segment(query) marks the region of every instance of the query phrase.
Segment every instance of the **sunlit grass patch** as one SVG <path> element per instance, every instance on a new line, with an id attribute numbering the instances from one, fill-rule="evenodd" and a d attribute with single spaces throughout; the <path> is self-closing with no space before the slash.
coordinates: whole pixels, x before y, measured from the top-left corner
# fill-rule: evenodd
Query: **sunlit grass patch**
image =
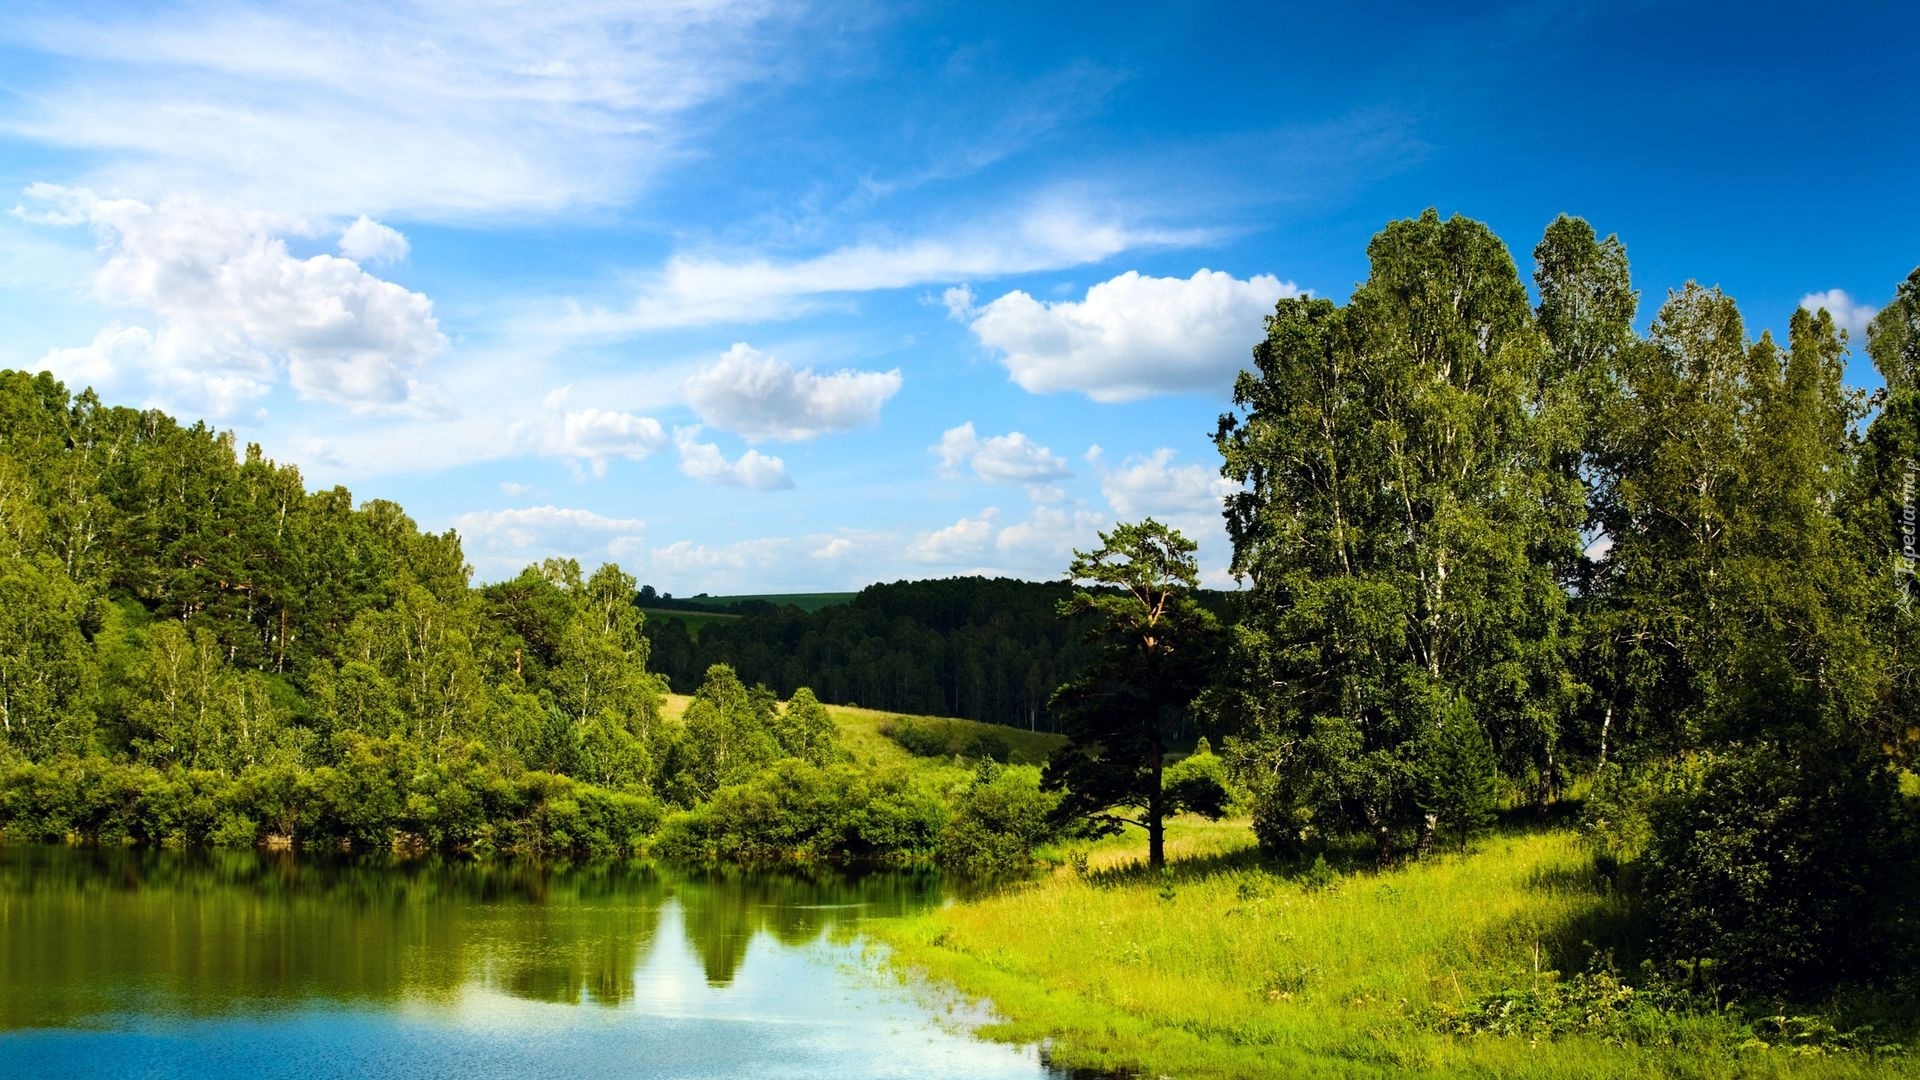
<path id="1" fill-rule="evenodd" d="M 1896 1069 L 1859 1054 L 1815 1059 L 1736 1048 L 1711 1015 L 1695 1033 L 1677 1024 L 1662 1045 L 1621 1046 L 1585 1036 L 1551 1040 L 1441 1034 L 1422 1019 L 1436 1002 L 1466 1003 L 1488 992 L 1552 982 L 1557 968 L 1582 960 L 1583 934 L 1597 926 L 1622 925 L 1621 905 L 1568 831 L 1518 831 L 1489 838 L 1472 855 L 1444 855 L 1379 874 L 1368 869 L 1334 875 L 1330 884 L 1259 859 L 1244 823 L 1180 819 L 1170 831 L 1168 871 L 1149 874 L 1138 834 L 1097 842 L 1039 880 L 871 930 L 893 947 L 893 962 L 990 1001 L 1001 1019 L 984 1030 L 1003 1039 L 1049 1042 L 1059 1063 L 1179 1077 L 1366 1075 L 1432 1071 L 1484 1076 L 1771 1075 L 1868 1075 Z"/>

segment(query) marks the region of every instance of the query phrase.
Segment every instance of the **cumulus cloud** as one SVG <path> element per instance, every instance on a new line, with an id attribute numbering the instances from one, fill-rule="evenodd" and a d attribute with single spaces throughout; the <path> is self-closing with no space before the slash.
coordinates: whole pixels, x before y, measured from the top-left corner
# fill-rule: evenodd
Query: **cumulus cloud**
<path id="1" fill-rule="evenodd" d="M 963 321 L 971 317 L 976 310 L 976 295 L 970 286 L 964 284 L 944 289 L 942 296 L 942 303 L 951 319 Z"/>
<path id="2" fill-rule="evenodd" d="M 462 513 L 450 522 L 463 539 L 465 551 L 483 576 L 495 580 L 509 575 L 528 563 L 552 556 L 579 558 L 586 563 L 629 555 L 636 551 L 646 523 L 641 519 L 610 517 L 588 510 L 548 505 Z"/>
<path id="3" fill-rule="evenodd" d="M 837 560 L 845 558 L 854 553 L 856 545 L 852 539 L 842 536 L 830 538 L 807 552 L 811 558 L 825 560 Z"/>
<path id="4" fill-rule="evenodd" d="M 75 387 L 89 385 L 98 388 L 111 384 L 121 372 L 140 367 L 149 357 L 153 344 L 153 334 L 146 329 L 138 326 L 129 327 L 114 323 L 100 330 L 88 345 L 51 350 L 40 359 L 39 366 Z"/>
<path id="5" fill-rule="evenodd" d="M 739 342 L 713 364 L 690 377 L 683 386 L 689 403 L 704 423 L 739 435 L 749 440 L 801 441 L 821 435 L 876 424 L 883 404 L 899 390 L 902 380 L 898 369 L 886 372 L 844 370 L 828 374 L 791 366 Z"/>
<path id="6" fill-rule="evenodd" d="M 1809 311 L 1827 310 L 1839 327 L 1847 332 L 1851 341 L 1857 344 L 1864 342 L 1867 325 L 1878 311 L 1876 307 L 1855 301 L 1845 290 L 1836 288 L 1821 292 L 1811 293 L 1801 298 L 1799 306 Z"/>
<path id="7" fill-rule="evenodd" d="M 357 262 L 376 264 L 404 261 L 410 252 L 410 245 L 404 235 L 397 230 L 362 215 L 343 231 L 338 242 L 338 248 L 344 256 Z"/>
<path id="8" fill-rule="evenodd" d="M 680 469 L 685 474 L 707 483 L 742 487 L 754 490 L 790 489 L 795 485 L 787 473 L 782 459 L 749 449 L 738 460 L 728 461 L 715 443 L 700 443 L 697 438 L 701 428 L 694 426 L 674 429 L 674 440 L 680 456 Z"/>
<path id="9" fill-rule="evenodd" d="M 1132 270 L 1090 288 L 1082 301 L 1041 302 L 1023 291 L 1009 292 L 974 312 L 969 325 L 981 344 L 998 352 L 1013 381 L 1031 393 L 1078 391 L 1099 402 L 1122 402 L 1164 393 L 1197 392 L 1225 394 L 1263 331 L 1264 321 L 1279 298 L 1300 295 L 1301 289 L 1267 274 L 1240 281 L 1223 272 L 1203 270 L 1186 279 L 1148 277 Z"/>
<path id="10" fill-rule="evenodd" d="M 104 257 L 92 282 L 100 299 L 111 305 L 143 311 L 152 317 L 153 327 L 111 327 L 81 354 L 57 349 L 46 361 L 90 368 L 101 379 L 136 366 L 162 395 L 222 415 L 269 392 L 282 372 L 298 395 L 364 412 L 425 413 L 439 407 L 420 379 L 428 362 L 447 345 L 427 297 L 367 273 L 353 260 L 322 254 L 303 259 L 291 255 L 282 236 L 305 232 L 303 221 L 185 197 L 170 198 L 153 205 L 132 199 L 104 199 L 87 190 L 36 184 L 26 192 L 34 205 L 49 207 L 42 220 L 91 224 Z"/>
<path id="11" fill-rule="evenodd" d="M 943 564 L 961 562 L 971 559 L 986 551 L 994 536 L 999 512 L 997 508 L 987 508 L 974 517 L 964 518 L 947 527 L 920 533 L 909 542 L 905 550 L 908 559 L 922 563 Z"/>
<path id="12" fill-rule="evenodd" d="M 683 540 L 663 547 L 654 547 L 650 553 L 656 575 L 663 579 L 683 582 L 695 580 L 705 584 L 720 583 L 722 588 L 747 589 L 765 580 L 764 572 L 780 564 L 790 553 L 794 543 L 786 537 L 742 540 L 717 547 Z"/>
<path id="13" fill-rule="evenodd" d="M 17 92 L 0 131 L 16 138 L 83 150 L 102 162 L 97 186 L 149 195 L 175 190 L 218 191 L 248 203 L 322 215 L 394 212 L 464 221 L 478 215 L 541 213 L 622 202 L 675 153 L 691 112 L 775 68 L 765 60 L 778 7 L 755 3 L 486 5 L 483 14 L 444 0 L 339 0 L 324 6 L 325 19 L 303 4 L 279 10 L 186 0 L 179 4 L 10 12 L 0 36 L 32 58 L 13 67 L 9 87 Z"/>
<path id="14" fill-rule="evenodd" d="M 1100 486 L 1114 512 L 1125 520 L 1153 516 L 1163 520 L 1209 518 L 1217 525 L 1226 497 L 1240 488 L 1220 475 L 1217 470 L 1199 464 L 1175 465 L 1175 451 L 1166 447 L 1145 455 L 1130 455 L 1116 468 L 1103 468 L 1104 456 L 1096 446 L 1088 455 L 1100 471 Z"/>
<path id="15" fill-rule="evenodd" d="M 566 410 L 571 387 L 564 387 L 549 394 L 546 399 L 547 417 L 517 422 L 509 430 L 510 441 L 523 452 L 565 460 L 574 468 L 584 464 L 596 476 L 605 476 L 610 459 L 643 460 L 668 443 L 663 425 L 651 417 L 590 407 L 577 410 Z"/>
<path id="16" fill-rule="evenodd" d="M 1077 546 L 1090 549 L 1096 545 L 1098 531 L 1111 525 L 1111 517 L 1088 510 L 1049 506 L 1035 506 L 1029 520 L 1006 526 L 995 539 L 995 545 L 1016 569 L 1041 577 L 1056 578 L 1063 575 Z"/>
<path id="17" fill-rule="evenodd" d="M 928 449 L 940 458 L 942 471 L 949 475 L 956 475 L 964 464 L 982 479 L 994 482 L 1030 483 L 1070 476 L 1066 461 L 1020 432 L 980 438 L 970 421 L 944 432 L 941 441 Z"/>

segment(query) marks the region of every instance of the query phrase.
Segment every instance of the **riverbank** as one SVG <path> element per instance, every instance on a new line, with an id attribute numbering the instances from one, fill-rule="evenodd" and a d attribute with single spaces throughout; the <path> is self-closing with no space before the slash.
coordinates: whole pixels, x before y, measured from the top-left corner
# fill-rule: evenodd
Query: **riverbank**
<path id="1" fill-rule="evenodd" d="M 1850 1038 L 1789 1019 L 1776 1030 L 1728 1015 L 1666 1012 L 1604 975 L 1569 992 L 1555 973 L 1577 974 L 1633 918 L 1566 829 L 1518 831 L 1489 838 L 1468 856 L 1445 856 L 1385 873 L 1325 866 L 1280 873 L 1258 860 L 1244 823 L 1183 821 L 1172 831 L 1168 872 L 1151 876 L 1137 864 L 1145 848 L 1138 836 L 1101 843 L 1034 882 L 868 929 L 887 945 L 896 966 L 990 1003 L 1002 1020 L 980 1032 L 1003 1041 L 1048 1042 L 1056 1065 L 1180 1078 L 1389 1075 L 1435 1072 L 1474 1076 L 1890 1076 L 1920 1073 L 1920 1059 L 1843 1049 Z"/>

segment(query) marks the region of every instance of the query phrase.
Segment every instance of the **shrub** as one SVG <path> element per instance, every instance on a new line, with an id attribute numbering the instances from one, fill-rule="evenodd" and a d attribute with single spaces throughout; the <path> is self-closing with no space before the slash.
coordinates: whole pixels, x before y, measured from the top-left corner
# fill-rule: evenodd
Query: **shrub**
<path id="1" fill-rule="evenodd" d="M 985 761 L 969 784 L 955 795 L 952 815 L 940 833 L 938 859 L 945 865 L 975 873 L 1000 872 L 1030 864 L 1034 849 L 1054 836 L 1050 818 L 1060 801 L 1060 793 L 1041 790 L 1039 769 L 1029 766 L 1009 767 Z"/>
<path id="2" fill-rule="evenodd" d="M 1870 900 L 1885 880 L 1886 827 L 1893 818 L 1894 788 L 1884 768 L 1874 761 L 1805 745 L 1791 749 L 1758 745 L 1709 760 L 1696 784 L 1656 802 L 1643 881 L 1667 955 L 1696 962 L 1695 970 L 1716 983 L 1746 993 L 1772 994 L 1824 987 L 1861 966 L 1870 946 Z"/>

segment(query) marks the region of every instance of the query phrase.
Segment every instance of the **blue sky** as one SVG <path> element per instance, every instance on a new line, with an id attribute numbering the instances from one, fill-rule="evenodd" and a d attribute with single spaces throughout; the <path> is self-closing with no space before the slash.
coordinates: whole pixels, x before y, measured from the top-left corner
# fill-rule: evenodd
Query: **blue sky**
<path id="1" fill-rule="evenodd" d="M 395 4 L 8 4 L 0 18 L 0 255 L 0 365 L 53 371 L 114 401 L 204 418 L 299 464 L 309 483 L 402 502 L 426 528 L 458 528 L 483 580 L 552 554 L 607 560 L 674 594 L 856 588 L 873 581 L 979 572 L 1053 578 L 1112 521 L 1156 514 L 1195 535 L 1210 582 L 1229 583 L 1211 431 L 1273 300 L 1300 291 L 1342 299 L 1365 272 L 1364 245 L 1384 222 L 1434 206 L 1490 222 L 1530 272 L 1530 249 L 1554 214 L 1574 212 L 1627 242 L 1646 316 L 1668 289 L 1696 279 L 1738 296 L 1756 333 L 1816 294 L 1856 329 L 1920 258 L 1920 154 L 1909 57 L 1920 19 L 1903 5 L 1340 5 L 616 3 L 501 5 L 426 1 Z"/>

